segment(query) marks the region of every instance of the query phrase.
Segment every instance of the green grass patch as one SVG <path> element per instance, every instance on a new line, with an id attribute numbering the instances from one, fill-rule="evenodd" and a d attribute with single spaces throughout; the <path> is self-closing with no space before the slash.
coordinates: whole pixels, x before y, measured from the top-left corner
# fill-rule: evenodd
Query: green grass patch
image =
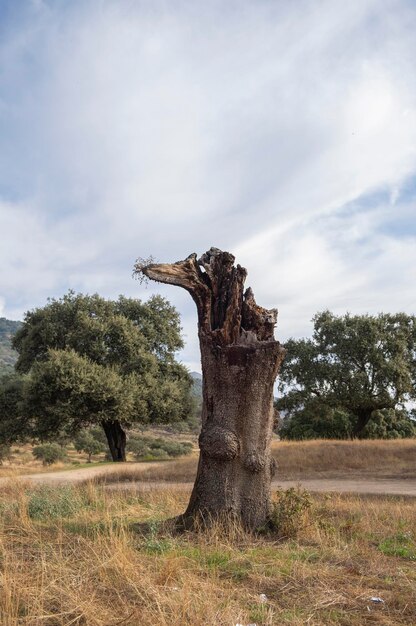
<path id="1" fill-rule="evenodd" d="M 164 538 L 150 537 L 145 540 L 143 548 L 147 554 L 162 555 L 172 551 L 173 545 L 169 538 Z"/>
<path id="2" fill-rule="evenodd" d="M 410 532 L 400 532 L 393 536 L 385 538 L 379 543 L 378 547 L 381 552 L 387 556 L 394 556 L 412 560 L 416 560 L 416 543 Z"/>
<path id="3" fill-rule="evenodd" d="M 75 489 L 71 486 L 63 486 L 58 488 L 44 485 L 31 492 L 28 499 L 27 506 L 29 517 L 34 520 L 40 520 L 66 518 L 73 516 L 87 505 L 80 491 Z"/>
<path id="4" fill-rule="evenodd" d="M 250 620 L 255 623 L 260 624 L 271 623 L 271 619 L 273 616 L 272 609 L 266 604 L 257 604 L 251 603 L 248 608 L 249 608 L 249 612 Z"/>

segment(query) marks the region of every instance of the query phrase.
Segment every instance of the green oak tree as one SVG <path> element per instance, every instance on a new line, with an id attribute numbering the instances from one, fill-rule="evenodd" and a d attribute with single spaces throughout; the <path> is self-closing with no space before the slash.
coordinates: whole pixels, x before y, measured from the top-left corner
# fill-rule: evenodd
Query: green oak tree
<path id="1" fill-rule="evenodd" d="M 23 393 L 25 378 L 15 373 L 0 377 L 0 444 L 9 445 L 18 441 L 25 441 L 30 434 L 27 421 L 22 414 Z"/>
<path id="2" fill-rule="evenodd" d="M 104 430 L 113 460 L 125 461 L 126 429 L 135 423 L 152 422 L 166 422 L 185 419 L 191 411 L 192 403 L 190 392 L 192 381 L 186 369 L 175 360 L 175 353 L 182 345 L 179 316 L 173 306 L 160 296 L 154 296 L 146 303 L 121 296 L 115 301 L 105 299 L 97 295 L 81 295 L 71 291 L 60 299 L 49 300 L 46 306 L 27 312 L 23 325 L 14 336 L 13 345 L 19 355 L 16 366 L 18 372 L 31 374 L 25 386 L 25 413 L 34 435 L 43 438 L 55 436 L 58 430 L 72 434 L 83 428 L 99 424 Z"/>
<path id="3" fill-rule="evenodd" d="M 415 433 L 414 424 L 406 410 L 406 404 L 416 398 L 416 317 L 402 313 L 394 314 L 335 316 L 327 310 L 313 317 L 314 331 L 311 339 L 289 340 L 285 345 L 287 354 L 281 370 L 280 390 L 283 395 L 277 402 L 277 407 L 285 416 L 281 433 L 283 437 L 296 439 L 322 437 L 339 438 L 373 436 L 377 433 L 387 436 L 410 436 Z"/>

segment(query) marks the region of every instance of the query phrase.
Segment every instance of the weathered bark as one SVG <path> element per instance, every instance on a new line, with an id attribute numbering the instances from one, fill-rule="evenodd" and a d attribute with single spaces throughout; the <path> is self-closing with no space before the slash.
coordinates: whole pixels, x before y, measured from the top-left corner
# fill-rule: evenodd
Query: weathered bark
<path id="1" fill-rule="evenodd" d="M 255 529 L 266 522 L 270 509 L 270 487 L 276 464 L 269 453 L 274 420 L 273 401 L 273 385 L 285 351 L 274 338 L 274 329 L 278 311 L 264 309 L 256 304 L 251 289 L 243 290 L 247 270 L 238 265 L 234 268 L 234 256 L 213 247 L 198 260 L 194 253 L 185 260 L 174 264 L 154 264 L 136 267 L 137 271 L 154 280 L 183 287 L 192 295 L 197 307 L 203 379 L 202 431 L 199 438 L 200 456 L 196 480 L 188 507 L 182 519 L 187 524 L 197 517 L 207 520 L 224 515 L 238 518 L 247 529 Z"/>
<path id="2" fill-rule="evenodd" d="M 113 461 L 118 462 L 126 462 L 126 434 L 118 421 L 103 420 L 102 424 L 107 440 L 112 458 Z"/>

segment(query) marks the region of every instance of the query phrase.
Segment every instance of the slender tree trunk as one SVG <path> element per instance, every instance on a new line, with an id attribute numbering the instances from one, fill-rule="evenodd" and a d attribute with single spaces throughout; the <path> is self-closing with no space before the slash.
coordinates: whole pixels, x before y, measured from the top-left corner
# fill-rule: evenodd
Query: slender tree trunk
<path id="1" fill-rule="evenodd" d="M 118 462 L 122 462 L 126 461 L 126 434 L 118 421 L 103 420 L 102 424 L 107 440 L 113 461 Z"/>
<path id="2" fill-rule="evenodd" d="M 254 529 L 266 523 L 270 509 L 271 480 L 275 470 L 275 464 L 269 452 L 274 420 L 273 401 L 273 385 L 285 352 L 273 336 L 278 311 L 264 309 L 256 304 L 251 289 L 243 290 L 247 270 L 238 266 L 234 268 L 234 258 L 231 254 L 212 248 L 198 260 L 193 254 L 184 261 L 169 265 L 152 265 L 135 267 L 152 279 L 184 287 L 190 292 L 197 306 L 203 378 L 202 430 L 199 438 L 200 456 L 196 480 L 188 507 L 181 520 L 188 526 L 197 518 L 208 520 L 220 516 L 230 516 L 241 521 L 246 528 Z"/>

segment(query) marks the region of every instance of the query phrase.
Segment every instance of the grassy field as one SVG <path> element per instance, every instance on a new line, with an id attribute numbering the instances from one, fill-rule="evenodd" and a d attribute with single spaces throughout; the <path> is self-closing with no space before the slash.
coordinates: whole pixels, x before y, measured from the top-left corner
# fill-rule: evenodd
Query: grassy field
<path id="1" fill-rule="evenodd" d="M 189 497 L 188 489 L 175 489 L 174 483 L 193 481 L 198 455 L 154 465 L 145 468 L 127 463 L 102 479 L 76 485 L 34 486 L 15 476 L 0 486 L 0 622 L 2 626 L 228 626 L 244 625 L 351 626 L 379 624 L 385 626 L 416 625 L 416 498 L 325 495 L 302 496 L 304 502 L 310 500 L 312 506 L 292 517 L 288 513 L 289 504 L 281 492 L 274 495 L 282 523 L 273 534 L 248 535 L 236 527 L 230 535 L 217 526 L 204 534 L 197 533 L 174 536 L 161 529 L 160 522 L 183 511 Z M 278 478 L 316 477 L 416 479 L 416 440 L 388 441 L 347 441 L 273 442 L 273 453 L 279 464 Z M 168 481 L 165 489 L 154 491 L 109 490 L 101 483 L 131 479 Z M 56 468 L 83 467 L 84 458 L 71 451 L 70 463 Z M 144 537 L 135 530 L 134 522 L 150 522 L 150 532 Z M 22 471 L 39 471 L 38 464 L 14 464 Z M 4 476 L 13 469 L 13 463 L 1 470 Z M 22 449 L 16 455 L 29 454 Z"/>
<path id="2" fill-rule="evenodd" d="M 313 496 L 311 508 L 298 515 L 288 537 L 280 539 L 278 534 L 251 537 L 236 528 L 230 538 L 218 527 L 205 534 L 169 535 L 158 530 L 158 522 L 184 510 L 189 494 L 172 490 L 137 493 L 107 490 L 102 486 L 90 483 L 82 486 L 32 487 L 16 479 L 0 489 L 0 514 L 1 572 L 0 621 L 3 626 L 112 626 L 117 624 L 129 626 L 233 626 L 237 624 L 317 626 L 379 624 L 385 626 L 414 625 L 416 612 L 416 499 Z M 145 538 L 137 533 L 131 523 L 137 521 L 151 521 L 151 531 Z M 370 599 L 378 597 L 384 601 L 377 603 Z"/>
<path id="3" fill-rule="evenodd" d="M 282 479 L 323 478 L 393 478 L 416 479 L 416 439 L 392 440 L 336 441 L 319 440 L 300 442 L 287 442 L 273 441 L 272 452 L 278 463 L 278 471 L 276 477 Z M 127 465 L 115 468 L 115 472 L 101 477 L 104 482 L 143 480 L 177 482 L 188 482 L 194 480 L 198 457 L 195 455 L 164 464 L 159 464 L 145 470 Z"/>
<path id="4" fill-rule="evenodd" d="M 65 461 L 61 461 L 49 466 L 44 466 L 40 460 L 36 460 L 32 453 L 33 444 L 23 444 L 19 446 L 12 447 L 10 459 L 4 460 L 0 468 L 0 477 L 9 475 L 12 470 L 14 475 L 19 474 L 27 474 L 48 471 L 52 471 L 92 465 L 105 462 L 105 454 L 94 455 L 92 464 L 87 463 L 88 455 L 82 452 L 77 452 L 72 446 L 68 446 Z"/>
<path id="5" fill-rule="evenodd" d="M 283 479 L 322 478 L 416 478 L 416 439 L 394 440 L 371 440 L 341 441 L 319 440 L 299 442 L 283 442 L 276 439 L 272 444 L 272 452 L 278 463 L 277 477 Z M 45 467 L 32 456 L 30 444 L 14 448 L 12 458 L 0 467 L 0 477 L 19 474 L 25 474 L 74 468 L 89 467 L 105 461 L 104 454 L 95 455 L 93 464 L 87 464 L 87 454 L 77 452 L 70 446 L 67 451 L 67 459 L 65 463 L 57 463 L 50 467 Z M 197 444 L 195 439 L 195 455 L 163 464 L 158 463 L 154 468 L 143 471 L 138 467 L 127 464 L 117 468 L 113 476 L 106 474 L 106 481 L 122 479 L 161 480 L 172 482 L 188 482 L 194 479 L 197 463 Z M 192 440 L 190 435 L 170 435 L 164 431 L 158 431 L 152 436 L 172 437 L 175 441 Z"/>
<path id="6" fill-rule="evenodd" d="M 316 440 L 300 442 L 273 442 L 273 453 L 278 463 L 280 472 L 285 478 L 299 478 L 307 475 L 331 477 L 360 476 L 406 478 L 416 478 L 416 439 L 403 439 L 399 440 L 362 440 L 346 441 Z"/>
<path id="7" fill-rule="evenodd" d="M 79 468 L 84 466 L 89 467 L 98 463 L 103 463 L 108 462 L 104 452 L 92 456 L 92 463 L 88 463 L 88 454 L 76 451 L 73 445 L 70 442 L 65 448 L 66 459 L 47 467 L 43 466 L 41 461 L 35 459 L 32 453 L 33 445 L 29 443 L 13 446 L 11 450 L 11 457 L 3 462 L 0 466 L 0 477 L 9 475 L 12 471 L 13 475 L 20 474 L 28 474 L 48 471 L 59 471 L 65 469 Z M 180 434 L 182 433 L 173 433 L 166 429 L 159 427 L 140 431 L 133 433 L 137 436 L 141 436 L 155 438 L 159 437 L 176 442 L 192 442 L 197 449 L 197 436 L 192 433 Z M 127 453 L 127 460 L 132 462 L 135 460 L 133 453 Z"/>

